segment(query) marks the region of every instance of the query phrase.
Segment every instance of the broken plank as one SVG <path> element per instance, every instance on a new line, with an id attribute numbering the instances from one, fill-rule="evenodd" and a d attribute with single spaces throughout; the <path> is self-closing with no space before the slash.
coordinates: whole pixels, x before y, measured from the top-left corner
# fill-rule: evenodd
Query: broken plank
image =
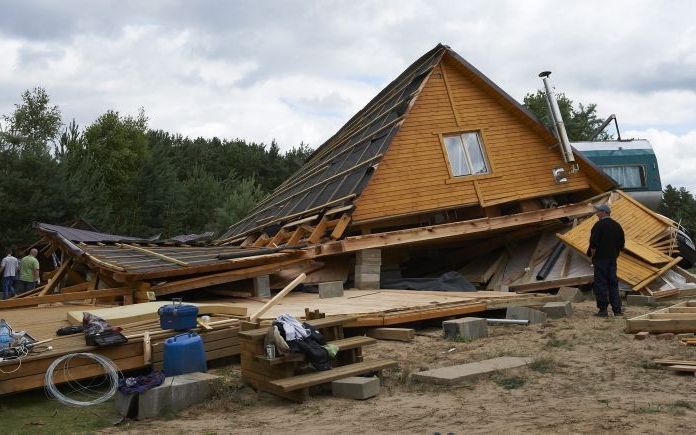
<path id="1" fill-rule="evenodd" d="M 366 335 L 369 337 L 381 340 L 388 340 L 410 342 L 415 338 L 415 330 L 410 328 L 374 328 L 366 331 Z"/>

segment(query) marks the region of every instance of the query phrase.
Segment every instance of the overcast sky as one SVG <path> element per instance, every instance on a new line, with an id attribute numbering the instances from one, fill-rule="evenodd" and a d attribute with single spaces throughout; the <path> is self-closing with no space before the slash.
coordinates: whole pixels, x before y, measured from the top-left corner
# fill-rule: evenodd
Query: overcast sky
<path id="1" fill-rule="evenodd" d="M 601 117 L 616 113 L 624 137 L 649 138 L 658 156 L 663 184 L 672 183 L 696 191 L 696 7 L 695 1 L 450 1 L 190 1 L 40 1 L 18 0 L 4 2 L 0 14 L 0 114 L 9 114 L 25 89 L 42 85 L 62 111 L 66 123 L 73 118 L 83 127 L 110 108 L 129 115 L 144 107 L 152 127 L 191 136 L 239 138 L 266 143 L 275 138 L 284 149 L 304 142 L 315 148 L 336 131 L 345 121 L 419 56 L 440 42 L 450 46 L 519 101 L 542 85 L 536 74 L 551 69 L 554 86 L 576 102 L 597 103 Z"/>

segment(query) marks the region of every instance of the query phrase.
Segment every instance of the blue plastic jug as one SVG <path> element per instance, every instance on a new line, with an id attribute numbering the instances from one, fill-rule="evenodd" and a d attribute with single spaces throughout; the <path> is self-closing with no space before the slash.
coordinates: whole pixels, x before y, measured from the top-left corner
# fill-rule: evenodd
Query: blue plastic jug
<path id="1" fill-rule="evenodd" d="M 202 339 L 197 333 L 189 332 L 165 339 L 163 355 L 163 371 L 166 376 L 173 376 L 195 372 L 207 372 L 206 357 Z"/>
<path id="2" fill-rule="evenodd" d="M 9 326 L 4 319 L 0 319 L 0 350 L 9 348 L 11 340 L 11 331 Z"/>

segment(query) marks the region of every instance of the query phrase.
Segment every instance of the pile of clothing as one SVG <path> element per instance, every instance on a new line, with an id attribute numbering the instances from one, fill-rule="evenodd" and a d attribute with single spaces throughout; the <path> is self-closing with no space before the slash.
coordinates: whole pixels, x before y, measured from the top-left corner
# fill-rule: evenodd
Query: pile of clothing
<path id="1" fill-rule="evenodd" d="M 295 318 L 288 314 L 282 314 L 276 318 L 269 330 L 265 342 L 266 345 L 273 344 L 279 353 L 283 354 L 292 353 L 300 353 L 304 354 L 307 361 L 316 369 L 321 371 L 331 369 L 331 359 L 336 355 L 338 348 L 333 345 L 327 345 L 326 341 L 322 334 L 309 324 L 300 322 Z"/>

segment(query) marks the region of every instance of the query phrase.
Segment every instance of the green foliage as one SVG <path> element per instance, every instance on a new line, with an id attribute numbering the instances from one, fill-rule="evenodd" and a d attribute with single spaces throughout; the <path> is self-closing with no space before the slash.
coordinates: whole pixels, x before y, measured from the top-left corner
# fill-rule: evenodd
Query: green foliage
<path id="1" fill-rule="evenodd" d="M 540 373 L 550 373 L 554 371 L 556 365 L 555 361 L 549 358 L 538 358 L 534 360 L 529 364 L 529 368 Z"/>
<path id="2" fill-rule="evenodd" d="M 692 194 L 683 187 L 676 188 L 668 184 L 663 191 L 663 197 L 657 211 L 667 217 L 679 223 L 685 228 L 692 237 L 696 234 L 696 200 Z"/>
<path id="3" fill-rule="evenodd" d="M 568 136 L 571 141 L 581 141 L 590 140 L 595 131 L 605 120 L 598 117 L 596 111 L 596 104 L 583 105 L 581 102 L 576 110 L 573 100 L 571 100 L 562 93 L 556 95 L 558 104 L 566 129 Z M 554 127 L 548 109 L 545 92 L 537 89 L 536 93 L 529 93 L 524 97 L 523 104 L 529 110 L 545 125 L 552 130 Z M 612 138 L 606 132 L 602 132 L 596 140 L 604 140 Z"/>
<path id="4" fill-rule="evenodd" d="M 505 389 L 515 389 L 520 388 L 525 385 L 526 381 L 525 377 L 517 376 L 511 376 L 513 377 L 500 378 L 495 381 L 497 384 Z"/>
<path id="5" fill-rule="evenodd" d="M 51 106 L 49 96 L 43 88 L 38 87 L 26 91 L 21 95 L 22 104 L 15 104 L 14 114 L 2 116 L 7 125 L 7 130 L 3 135 L 7 145 L 25 152 L 31 152 L 35 154 L 44 154 L 49 152 L 49 143 L 53 143 L 58 136 L 62 124 L 61 112 L 57 106 Z"/>
<path id="6" fill-rule="evenodd" d="M 555 349 L 559 349 L 572 350 L 574 347 L 573 343 L 567 341 L 569 340 L 552 338 L 546 343 L 545 348 L 550 350 Z"/>
<path id="7" fill-rule="evenodd" d="M 4 122 L 0 126 L 0 199 L 4 212 L 0 216 L 0 243 L 4 246 L 29 244 L 37 238 L 30 226 L 35 220 L 58 224 L 77 218 L 83 218 L 101 231 L 144 237 L 160 234 L 164 237 L 207 231 L 223 232 L 233 223 L 244 217 L 255 204 L 301 167 L 313 150 L 303 144 L 283 154 L 275 141 L 268 145 L 236 139 L 232 140 L 188 138 L 158 130 L 149 130 L 147 117 L 141 108 L 135 117 L 108 110 L 83 130 L 72 120 L 61 132 L 61 113 L 42 88 L 25 91 L 12 114 L 1 118 Z"/>

